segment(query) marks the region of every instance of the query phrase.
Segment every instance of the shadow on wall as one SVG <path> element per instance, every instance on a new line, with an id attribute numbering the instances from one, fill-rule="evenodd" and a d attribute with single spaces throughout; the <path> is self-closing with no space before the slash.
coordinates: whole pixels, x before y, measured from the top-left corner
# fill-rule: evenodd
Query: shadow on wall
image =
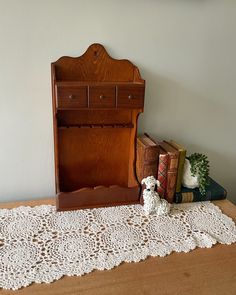
<path id="1" fill-rule="evenodd" d="M 210 134 L 218 139 L 219 130 L 223 129 L 221 120 L 217 120 L 222 117 L 222 113 L 227 119 L 228 111 L 224 104 L 223 99 L 221 102 L 216 101 L 208 95 L 203 96 L 200 92 L 191 90 L 189 86 L 159 75 L 142 70 L 142 74 L 146 81 L 145 108 L 145 114 L 140 116 L 140 129 L 151 130 L 159 135 L 174 135 L 178 134 L 183 139 L 189 134 L 193 134 L 198 137 L 207 136 Z"/>
<path id="2" fill-rule="evenodd" d="M 232 137 L 229 133 L 225 132 L 231 124 L 230 119 L 232 115 L 225 105 L 223 100 L 221 101 L 214 100 L 214 97 L 200 92 L 189 89 L 189 87 L 170 79 L 148 71 L 141 69 L 142 76 L 146 78 L 146 89 L 144 114 L 140 114 L 139 125 L 139 133 L 147 132 L 157 139 L 174 139 L 185 145 L 189 153 L 198 152 L 204 153 L 208 156 L 211 167 L 211 176 L 228 190 L 228 198 L 235 201 L 236 186 L 234 172 L 236 168 L 236 155 L 232 148 L 233 144 Z"/>

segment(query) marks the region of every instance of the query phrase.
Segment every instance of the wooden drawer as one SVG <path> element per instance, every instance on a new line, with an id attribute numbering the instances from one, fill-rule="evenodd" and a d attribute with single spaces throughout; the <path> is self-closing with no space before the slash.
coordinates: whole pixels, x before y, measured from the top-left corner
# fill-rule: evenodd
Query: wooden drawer
<path id="1" fill-rule="evenodd" d="M 118 90 L 117 107 L 120 108 L 143 108 L 144 102 L 144 86 L 138 86 L 134 85 L 136 86 L 118 86 Z"/>
<path id="2" fill-rule="evenodd" d="M 116 106 L 116 90 L 115 86 L 90 86 L 89 89 L 89 107 L 92 108 L 115 108 Z"/>
<path id="3" fill-rule="evenodd" d="M 87 108 L 88 106 L 87 86 L 74 87 L 60 86 L 58 87 L 57 88 L 57 108 Z"/>

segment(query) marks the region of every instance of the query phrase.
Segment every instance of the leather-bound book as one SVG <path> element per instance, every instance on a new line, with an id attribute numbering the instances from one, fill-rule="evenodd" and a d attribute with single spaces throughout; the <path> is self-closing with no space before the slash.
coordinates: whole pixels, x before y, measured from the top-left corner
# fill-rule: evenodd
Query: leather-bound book
<path id="1" fill-rule="evenodd" d="M 169 144 L 166 142 L 162 141 L 161 143 L 160 141 L 160 147 L 165 150 L 168 154 L 168 159 L 167 178 L 167 182 L 165 194 L 165 198 L 169 203 L 173 203 L 175 195 L 176 183 L 177 178 L 178 160 L 179 156 L 179 152 Z"/>
<path id="2" fill-rule="evenodd" d="M 206 194 L 204 195 L 200 194 L 199 188 L 191 189 L 183 187 L 182 188 L 180 192 L 176 193 L 175 198 L 175 202 L 178 203 L 197 202 L 204 201 L 208 201 L 225 199 L 227 195 L 227 192 L 225 188 L 224 188 L 219 184 L 211 178 L 209 177 L 210 182 L 209 185 L 206 190 Z"/>
<path id="3" fill-rule="evenodd" d="M 176 149 L 179 153 L 178 165 L 177 174 L 176 188 L 176 192 L 180 192 L 181 191 L 181 187 L 183 175 L 183 171 L 186 154 L 186 150 L 185 147 L 184 147 L 178 143 L 172 140 L 171 140 L 166 143 L 168 143 Z"/>
<path id="4" fill-rule="evenodd" d="M 160 197 L 164 198 L 165 196 L 166 189 L 167 183 L 167 178 L 168 160 L 168 154 L 165 150 L 160 147 L 159 150 L 159 160 L 157 175 L 157 179 L 159 180 L 160 184 L 157 189 L 157 191 Z"/>
<path id="5" fill-rule="evenodd" d="M 137 153 L 136 168 L 136 172 L 139 183 L 141 183 L 142 179 L 148 176 L 152 176 L 156 177 L 157 173 L 158 158 L 159 152 L 159 148 L 157 144 L 148 136 L 145 134 L 146 135 L 139 136 L 137 139 Z"/>

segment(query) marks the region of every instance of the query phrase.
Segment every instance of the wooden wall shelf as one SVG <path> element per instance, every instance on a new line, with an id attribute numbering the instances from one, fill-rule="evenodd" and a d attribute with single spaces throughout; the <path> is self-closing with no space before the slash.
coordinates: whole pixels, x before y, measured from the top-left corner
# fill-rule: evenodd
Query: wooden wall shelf
<path id="1" fill-rule="evenodd" d="M 52 88 L 54 133 L 55 167 L 57 198 L 57 211 L 85 208 L 117 205 L 139 203 L 140 197 L 140 186 L 136 177 L 136 139 L 138 115 L 143 111 L 145 87 L 145 82 L 141 77 L 137 67 L 127 60 L 117 60 L 110 57 L 102 45 L 93 43 L 82 56 L 76 58 L 64 56 L 52 64 Z"/>

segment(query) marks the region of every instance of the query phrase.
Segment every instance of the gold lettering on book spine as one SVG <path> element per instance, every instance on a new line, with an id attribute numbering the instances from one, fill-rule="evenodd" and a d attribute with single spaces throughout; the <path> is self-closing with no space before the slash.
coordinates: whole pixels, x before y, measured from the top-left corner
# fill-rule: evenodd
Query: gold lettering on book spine
<path id="1" fill-rule="evenodd" d="M 194 202 L 193 201 L 193 193 L 191 192 L 185 192 L 187 193 L 182 193 L 182 203 Z"/>

